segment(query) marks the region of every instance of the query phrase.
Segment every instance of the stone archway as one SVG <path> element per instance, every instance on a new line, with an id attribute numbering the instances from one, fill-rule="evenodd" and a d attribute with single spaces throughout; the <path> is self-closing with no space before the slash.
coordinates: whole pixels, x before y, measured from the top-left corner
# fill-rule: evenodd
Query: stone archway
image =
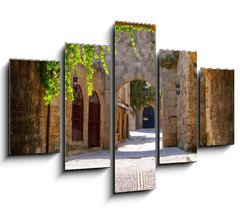
<path id="1" fill-rule="evenodd" d="M 88 130 L 88 146 L 89 148 L 94 147 L 100 147 L 100 109 L 100 104 L 98 96 L 96 92 L 94 91 L 89 99 L 89 111 Z"/>
<path id="2" fill-rule="evenodd" d="M 122 85 L 123 86 L 126 82 L 136 80 L 144 80 L 154 85 L 156 81 L 156 65 L 155 42 L 155 33 L 149 33 L 142 31 L 135 33 L 136 42 L 136 46 L 139 53 L 141 57 L 137 57 L 133 49 L 129 44 L 131 40 L 130 36 L 128 32 L 118 32 L 116 36 L 117 36 L 118 40 L 118 46 L 117 53 L 115 57 L 115 79 L 116 81 L 115 86 L 118 91 Z"/>

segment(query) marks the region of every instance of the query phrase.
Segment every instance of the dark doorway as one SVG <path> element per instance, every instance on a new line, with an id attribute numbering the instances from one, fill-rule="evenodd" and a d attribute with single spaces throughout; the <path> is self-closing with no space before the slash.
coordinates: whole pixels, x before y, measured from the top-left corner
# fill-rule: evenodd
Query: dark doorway
<path id="1" fill-rule="evenodd" d="M 72 106 L 72 140 L 76 141 L 83 140 L 83 98 L 81 89 L 79 85 L 75 85 L 77 86 L 74 86 L 74 100 Z"/>
<path id="2" fill-rule="evenodd" d="M 88 131 L 88 147 L 99 147 L 100 145 L 100 105 L 98 97 L 96 92 L 93 92 L 92 95 L 89 100 L 89 112 Z"/>
<path id="3" fill-rule="evenodd" d="M 154 128 L 154 111 L 152 107 L 153 106 L 147 106 L 149 107 L 145 107 L 143 111 L 143 128 Z"/>
<path id="4" fill-rule="evenodd" d="M 129 138 L 129 118 L 127 114 L 127 118 L 125 119 L 127 119 L 126 124 L 126 137 Z"/>

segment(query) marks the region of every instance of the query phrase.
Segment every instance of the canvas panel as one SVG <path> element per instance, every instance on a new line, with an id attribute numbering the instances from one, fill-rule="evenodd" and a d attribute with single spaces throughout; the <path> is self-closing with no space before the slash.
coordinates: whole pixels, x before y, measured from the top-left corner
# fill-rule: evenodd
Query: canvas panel
<path id="1" fill-rule="evenodd" d="M 11 59 L 9 64 L 10 84 L 10 130 L 9 153 L 11 155 L 15 155 L 20 154 L 24 155 L 29 154 L 41 154 L 59 152 L 60 150 L 60 62 L 54 61 L 25 60 Z"/>
<path id="2" fill-rule="evenodd" d="M 156 94 L 156 65 L 155 32 L 156 28 L 155 25 L 137 23 L 119 22 L 115 22 L 115 112 L 115 129 L 114 133 L 115 145 L 115 155 L 114 172 L 115 170 L 114 189 L 115 193 L 151 190 L 155 188 L 155 162 L 156 150 L 155 145 L 156 143 L 155 138 Z"/>
<path id="3" fill-rule="evenodd" d="M 110 167 L 110 83 L 111 61 L 111 50 L 110 46 L 100 45 L 78 44 L 67 43 L 65 47 L 65 90 L 66 94 L 65 123 L 65 170 L 88 169 Z"/>
<path id="4" fill-rule="evenodd" d="M 204 147 L 209 146 L 213 146 L 234 144 L 234 70 L 225 69 L 221 69 L 201 68 L 200 93 L 200 146 Z"/>
<path id="5" fill-rule="evenodd" d="M 159 164 L 182 163 L 192 162 L 196 161 L 197 151 L 197 52 L 170 50 L 160 50 L 159 59 L 160 81 L 160 139 L 159 141 L 160 154 Z"/>

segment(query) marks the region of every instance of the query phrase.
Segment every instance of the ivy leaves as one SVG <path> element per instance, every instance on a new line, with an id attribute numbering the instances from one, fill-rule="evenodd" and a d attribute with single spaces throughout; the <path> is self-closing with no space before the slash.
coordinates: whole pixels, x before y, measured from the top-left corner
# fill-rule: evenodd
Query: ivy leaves
<path id="1" fill-rule="evenodd" d="M 81 60 L 82 58 L 81 64 L 83 64 L 85 66 L 87 74 L 87 80 L 88 96 L 91 96 L 92 94 L 93 88 L 93 84 L 92 80 L 94 72 L 93 66 L 95 54 L 95 50 L 93 45 L 84 45 L 82 48 L 82 53 Z"/>
<path id="2" fill-rule="evenodd" d="M 80 47 L 75 45 L 76 44 L 66 44 L 65 51 L 65 90 L 67 95 L 70 99 L 72 101 L 74 100 L 73 93 L 72 85 L 72 81 L 71 70 L 73 70 L 75 74 L 77 74 L 76 65 L 81 61 L 80 54 Z"/>
<path id="3" fill-rule="evenodd" d="M 160 63 L 161 67 L 164 67 L 168 69 L 172 68 L 176 68 L 177 67 L 177 63 L 179 58 L 179 51 L 174 51 L 170 54 L 166 54 L 166 56 L 162 58 L 161 59 Z"/>
<path id="4" fill-rule="evenodd" d="M 79 44 L 66 44 L 65 51 L 65 87 L 67 96 L 68 96 L 72 102 L 74 100 L 72 82 L 72 70 L 76 76 L 78 76 L 77 69 L 77 64 L 82 64 L 86 69 L 86 73 L 88 91 L 88 95 L 91 96 L 93 91 L 93 83 L 92 81 L 94 73 L 94 69 L 93 67 L 95 59 L 100 59 L 104 70 L 107 75 L 109 75 L 109 71 L 105 60 L 106 56 L 106 52 L 110 53 L 110 46 L 99 46 L 99 50 L 93 45 L 84 45 L 80 46 Z M 60 96 L 60 63 L 55 61 L 42 61 L 39 63 L 40 69 L 40 73 L 41 81 L 45 90 L 45 94 L 44 99 L 46 105 L 51 104 L 53 96 Z"/>
<path id="5" fill-rule="evenodd" d="M 135 38 L 134 33 L 132 30 L 131 32 L 129 32 L 131 40 L 131 46 L 132 46 L 134 51 L 136 55 L 139 59 L 142 59 L 140 56 L 138 51 L 137 51 Z"/>
<path id="6" fill-rule="evenodd" d="M 39 63 L 40 71 L 40 75 L 41 81 L 45 90 L 45 94 L 44 99 L 46 105 L 51 104 L 53 96 L 59 96 L 60 94 L 60 63 L 56 61 L 42 61 Z"/>
<path id="7" fill-rule="evenodd" d="M 153 103 L 155 100 L 156 95 L 156 91 L 155 87 L 149 84 L 145 81 L 141 80 L 130 81 L 130 95 L 131 95 L 130 99 L 130 103 L 134 113 L 138 113 L 136 112 L 142 108 L 140 107 L 144 107 L 150 105 L 152 101 Z"/>
<path id="8" fill-rule="evenodd" d="M 105 60 L 105 53 L 104 48 L 106 48 L 102 45 L 101 47 L 100 45 L 100 57 L 104 70 L 107 75 L 109 75 L 109 71 Z M 108 46 L 107 49 L 110 54 L 111 48 L 110 50 L 110 46 Z"/>
<path id="9" fill-rule="evenodd" d="M 115 31 L 118 32 L 122 32 L 139 31 L 145 31 L 154 33 L 156 32 L 156 28 L 155 25 L 145 24 L 135 23 L 121 22 L 117 21 L 115 24 Z"/>
<path id="10" fill-rule="evenodd" d="M 107 75 L 109 75 L 109 71 L 105 60 L 106 56 L 106 53 L 105 48 L 110 54 L 110 46 L 96 46 L 87 44 L 86 45 L 74 44 L 66 44 L 65 53 L 65 78 L 66 92 L 72 102 L 73 100 L 73 91 L 71 83 L 72 81 L 72 76 L 71 72 L 74 71 L 75 75 L 78 76 L 77 69 L 77 65 L 79 64 L 83 65 L 86 69 L 87 86 L 88 90 L 88 96 L 91 96 L 93 91 L 93 83 L 92 81 L 94 73 L 94 67 L 93 67 L 95 60 L 100 60 L 102 64 L 104 70 Z M 97 48 L 99 47 L 99 51 Z"/>
<path id="11" fill-rule="evenodd" d="M 124 32 L 128 32 L 130 36 L 130 45 L 133 49 L 134 52 L 139 59 L 142 59 L 136 47 L 136 41 L 135 37 L 134 32 L 138 31 L 142 31 L 155 33 L 156 29 L 155 25 L 143 24 L 132 23 L 122 22 L 116 22 L 115 25 L 115 33 Z M 118 40 L 117 36 L 115 36 L 115 55 L 117 55 L 117 40 Z"/>

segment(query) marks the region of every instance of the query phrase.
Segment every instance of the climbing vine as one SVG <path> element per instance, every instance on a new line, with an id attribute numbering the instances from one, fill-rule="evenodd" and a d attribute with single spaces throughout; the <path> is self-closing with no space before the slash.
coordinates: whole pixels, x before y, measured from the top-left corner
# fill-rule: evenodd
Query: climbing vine
<path id="1" fill-rule="evenodd" d="M 130 36 L 130 41 L 129 45 L 132 47 L 134 52 L 139 59 L 142 59 L 136 47 L 136 39 L 134 33 L 138 31 L 142 31 L 155 33 L 156 32 L 156 28 L 155 25 L 143 24 L 132 23 L 124 22 L 116 22 L 115 25 L 115 34 L 121 32 L 128 32 Z M 118 38 L 119 37 L 115 36 L 115 55 L 117 55 L 117 46 Z M 153 43 L 155 43 L 154 41 Z"/>
<path id="2" fill-rule="evenodd" d="M 133 113 L 137 113 L 137 111 L 141 109 L 141 107 L 149 106 L 151 103 L 155 101 L 156 95 L 156 91 L 155 87 L 149 84 L 145 81 L 141 80 L 130 81 L 130 96 L 131 94 L 130 100 L 130 104 L 133 110 Z"/>
<path id="3" fill-rule="evenodd" d="M 92 81 L 94 73 L 94 67 L 95 60 L 100 60 L 101 63 L 104 70 L 107 75 L 109 75 L 109 71 L 106 62 L 105 57 L 106 59 L 106 52 L 110 52 L 110 46 L 102 46 L 104 45 L 99 46 L 99 51 L 96 46 L 87 44 L 86 45 L 72 44 L 66 44 L 65 54 L 66 56 L 65 58 L 66 72 L 65 74 L 66 78 L 65 82 L 66 86 L 66 92 L 69 97 L 70 97 L 71 101 L 73 100 L 73 94 L 72 83 L 71 85 L 72 78 L 71 71 L 74 71 L 76 77 L 77 75 L 78 77 L 77 70 L 77 66 L 78 64 L 82 64 L 86 69 L 87 81 L 88 95 L 90 96 L 92 95 L 93 87 L 93 83 Z M 105 51 L 105 48 L 107 48 L 107 51 Z"/>
<path id="4" fill-rule="evenodd" d="M 65 53 L 65 88 L 66 93 L 69 97 L 72 102 L 74 98 L 73 95 L 72 81 L 71 70 L 73 70 L 76 76 L 76 68 L 77 64 L 81 61 L 80 54 L 80 49 L 79 45 L 71 44 L 66 44 Z"/>
<path id="5" fill-rule="evenodd" d="M 45 94 L 44 99 L 46 105 L 51 104 L 52 102 L 52 97 L 55 96 L 59 96 L 60 94 L 60 63 L 56 61 L 41 61 L 39 67 L 40 65 L 40 75 L 41 81 L 45 90 Z"/>
<path id="6" fill-rule="evenodd" d="M 82 61 L 80 63 L 85 66 L 87 74 L 87 80 L 88 94 L 89 96 L 92 95 L 93 88 L 93 84 L 92 80 L 94 72 L 93 66 L 95 54 L 95 50 L 93 45 L 84 45 L 82 48 L 81 59 Z"/>
<path id="7" fill-rule="evenodd" d="M 161 59 L 160 63 L 161 67 L 164 67 L 170 69 L 170 68 L 174 68 L 178 65 L 177 64 L 179 57 L 179 51 L 172 51 L 172 53 L 170 54 L 166 54 L 166 56 L 162 58 Z"/>
<path id="8" fill-rule="evenodd" d="M 102 44 L 100 47 L 100 58 L 104 69 L 105 73 L 109 75 L 109 71 L 106 63 L 105 58 L 104 46 Z M 110 52 L 110 47 L 108 47 L 108 52 Z"/>

